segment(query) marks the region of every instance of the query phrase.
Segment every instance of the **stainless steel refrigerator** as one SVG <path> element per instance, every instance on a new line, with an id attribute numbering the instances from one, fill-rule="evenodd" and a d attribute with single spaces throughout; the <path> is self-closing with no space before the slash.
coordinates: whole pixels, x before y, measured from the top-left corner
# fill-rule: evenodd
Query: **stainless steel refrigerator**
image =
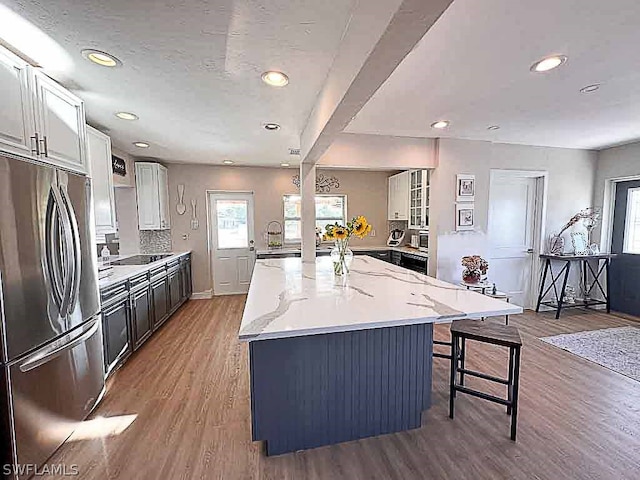
<path id="1" fill-rule="evenodd" d="M 94 242 L 90 179 L 55 168 L 0 154 L 0 388 L 0 404 L 2 475 L 6 476 L 10 465 L 20 467 L 42 465 L 88 415 L 104 393 L 104 371 L 101 322 Z M 9 477 L 27 477 L 11 473 Z"/>

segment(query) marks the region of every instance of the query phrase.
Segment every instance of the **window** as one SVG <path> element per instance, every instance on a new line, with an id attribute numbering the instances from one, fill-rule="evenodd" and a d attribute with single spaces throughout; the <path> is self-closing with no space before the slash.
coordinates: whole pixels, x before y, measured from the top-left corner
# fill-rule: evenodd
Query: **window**
<path id="1" fill-rule="evenodd" d="M 317 195 L 315 198 L 316 220 L 316 227 L 320 228 L 324 231 L 325 226 L 337 222 L 344 225 L 346 222 L 346 196 L 340 195 Z M 284 238 L 286 243 L 299 242 L 301 239 L 301 199 L 300 195 L 284 195 Z"/>
<path id="2" fill-rule="evenodd" d="M 628 191 L 627 204 L 627 208 L 625 220 L 624 239 L 624 244 L 623 253 L 640 254 L 640 187 L 636 188 L 630 188 Z"/>
<path id="3" fill-rule="evenodd" d="M 217 233 L 218 249 L 223 249 L 246 248 L 249 246 L 248 237 L 248 202 L 245 200 L 216 200 Z"/>

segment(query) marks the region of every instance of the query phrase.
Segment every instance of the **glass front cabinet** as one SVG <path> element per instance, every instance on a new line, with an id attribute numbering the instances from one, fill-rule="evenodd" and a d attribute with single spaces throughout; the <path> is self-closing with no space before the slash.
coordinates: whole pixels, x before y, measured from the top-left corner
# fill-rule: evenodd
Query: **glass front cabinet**
<path id="1" fill-rule="evenodd" d="M 409 192 L 409 224 L 408 228 L 413 230 L 428 229 L 429 225 L 429 201 L 430 179 L 430 170 L 416 170 L 410 171 Z"/>

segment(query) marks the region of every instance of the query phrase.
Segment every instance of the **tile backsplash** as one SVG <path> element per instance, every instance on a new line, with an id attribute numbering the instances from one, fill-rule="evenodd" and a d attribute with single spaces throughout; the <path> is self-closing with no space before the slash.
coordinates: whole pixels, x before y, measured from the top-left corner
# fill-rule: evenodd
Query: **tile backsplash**
<path id="1" fill-rule="evenodd" d="M 172 248 L 171 234 L 170 230 L 142 230 L 139 232 L 140 242 L 140 252 L 144 254 L 170 252 Z"/>

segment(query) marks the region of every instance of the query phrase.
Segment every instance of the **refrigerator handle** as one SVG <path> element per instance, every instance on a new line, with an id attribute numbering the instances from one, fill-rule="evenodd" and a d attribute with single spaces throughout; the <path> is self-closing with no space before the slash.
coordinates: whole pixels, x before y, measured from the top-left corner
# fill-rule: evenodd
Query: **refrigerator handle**
<path id="1" fill-rule="evenodd" d="M 93 320 L 90 328 L 81 333 L 77 336 L 66 343 L 62 345 L 56 345 L 57 342 L 42 349 L 34 353 L 27 358 L 20 364 L 19 368 L 21 372 L 25 373 L 41 366 L 47 363 L 60 355 L 84 342 L 95 334 L 100 326 L 100 318 L 98 317 Z"/>
<path id="2" fill-rule="evenodd" d="M 74 261 L 73 248 L 74 241 L 72 228 L 68 209 L 64 208 L 66 206 L 64 200 L 59 192 L 52 188 L 53 195 L 59 208 L 57 210 L 61 220 L 63 235 L 63 244 L 65 257 L 64 268 L 62 303 L 60 309 L 60 316 L 65 317 L 69 314 L 72 300 L 72 291 L 75 274 L 76 261 Z"/>
<path id="3" fill-rule="evenodd" d="M 73 311 L 78 300 L 82 266 L 81 260 L 82 252 L 81 254 L 80 235 L 76 216 L 65 185 L 61 185 L 59 188 L 64 205 L 67 211 L 67 217 L 72 238 L 72 243 L 70 244 L 71 256 L 73 267 L 73 273 L 71 278 L 71 282 L 69 302 L 69 314 Z"/>
<path id="4" fill-rule="evenodd" d="M 56 241 L 59 227 L 57 222 L 59 218 L 58 213 L 60 207 L 57 201 L 53 185 L 50 191 L 46 209 L 45 222 L 45 241 L 44 256 L 45 266 L 44 271 L 51 289 L 53 300 L 60 313 L 62 307 L 64 286 L 64 274 L 62 271 L 61 262 L 58 257 L 59 251 Z"/>

